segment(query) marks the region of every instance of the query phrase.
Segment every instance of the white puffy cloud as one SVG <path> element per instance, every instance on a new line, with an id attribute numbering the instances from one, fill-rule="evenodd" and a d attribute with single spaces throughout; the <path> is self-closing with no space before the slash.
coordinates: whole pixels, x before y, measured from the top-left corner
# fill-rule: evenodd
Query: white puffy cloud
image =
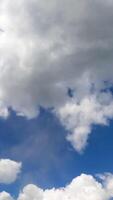
<path id="1" fill-rule="evenodd" d="M 105 124 L 108 118 L 112 119 L 112 113 L 105 110 L 112 108 L 112 97 L 110 98 L 110 107 L 104 103 L 101 104 L 97 97 L 99 93 L 102 95 L 101 90 L 105 89 L 107 83 L 109 87 L 113 82 L 113 55 L 113 29 L 112 25 L 113 13 L 113 2 L 110 0 L 106 1 L 98 0 L 93 1 L 85 0 L 49 0 L 49 3 L 45 0 L 21 0 L 18 2 L 15 0 L 1 0 L 0 7 L 0 116 L 7 117 L 8 115 L 8 108 L 11 108 L 16 111 L 18 115 L 22 115 L 31 118 L 37 116 L 38 112 L 38 106 L 42 106 L 46 108 L 50 107 L 54 108 L 61 121 L 72 134 L 68 138 L 72 143 L 76 150 L 81 151 L 86 145 L 88 135 L 91 131 L 91 126 L 94 124 Z M 67 96 L 67 88 L 72 88 L 75 93 L 73 100 Z M 95 87 L 95 95 L 92 95 L 92 87 Z M 85 122 L 81 122 L 81 114 Z M 67 115 L 71 115 L 68 120 L 67 119 Z M 69 110 L 63 111 L 68 108 Z"/>
<path id="2" fill-rule="evenodd" d="M 37 187 L 36 185 L 31 184 L 26 186 L 25 186 L 22 193 L 21 192 L 18 198 L 18 200 L 27 200 L 35 199 L 39 200 L 37 199 L 42 200 L 43 198 L 43 190 Z"/>
<path id="3" fill-rule="evenodd" d="M 72 180 L 72 182 L 65 187 L 56 189 L 55 188 L 51 189 L 48 189 L 44 190 L 35 185 L 31 184 L 28 185 L 24 187 L 22 191 L 20 193 L 17 199 L 18 200 L 57 200 L 61 199 L 66 200 L 76 200 L 74 199 L 81 200 L 110 200 L 113 196 L 113 192 L 112 194 L 113 189 L 113 185 L 110 186 L 110 190 L 109 187 L 109 186 L 113 181 L 113 176 L 112 174 L 106 175 L 104 180 L 99 182 L 91 175 L 90 175 L 83 174 L 79 176 Z M 3 193 L 3 196 L 5 196 L 5 193 Z M 4 200 L 6 199 L 2 199 L 0 200 Z M 109 183 L 108 181 L 109 178 Z"/>
<path id="4" fill-rule="evenodd" d="M 88 136 L 91 132 L 92 128 L 92 125 L 96 125 L 94 124 L 101 125 L 106 125 L 110 122 L 107 120 L 112 119 L 113 115 L 113 97 L 109 94 L 111 93 L 103 93 L 103 94 L 96 96 L 95 95 L 84 97 L 81 101 L 77 102 L 75 98 L 75 100 L 73 99 L 68 103 L 65 104 L 64 107 L 61 107 L 58 112 L 58 116 L 60 117 L 62 124 L 66 127 L 68 131 L 71 131 L 71 134 L 68 134 L 67 139 L 72 143 L 74 147 L 78 152 L 82 151 L 87 143 Z"/>
<path id="5" fill-rule="evenodd" d="M 97 176 L 102 180 L 103 180 L 104 187 L 107 189 L 108 193 L 110 193 L 113 197 L 113 174 L 109 173 L 104 173 L 106 174 L 101 174 Z"/>
<path id="6" fill-rule="evenodd" d="M 0 193 L 0 200 L 13 200 L 13 199 L 10 194 L 4 191 Z"/>
<path id="7" fill-rule="evenodd" d="M 13 182 L 17 179 L 18 176 L 21 171 L 21 168 L 22 164 L 18 162 L 8 159 L 0 159 L 0 183 L 9 184 Z"/>
<path id="8" fill-rule="evenodd" d="M 81 174 L 81 175 L 73 179 L 71 183 L 66 186 L 67 187 L 62 188 L 54 189 L 56 188 L 50 189 L 48 189 L 44 190 L 35 185 L 31 184 L 25 186 L 21 192 L 20 192 L 18 197 L 17 200 L 57 200 L 60 198 L 64 200 L 76 200 L 74 199 L 81 200 L 110 200 L 113 196 L 113 175 L 109 173 L 107 173 L 103 175 L 99 175 L 101 181 L 96 180 L 92 175 Z M 10 194 L 4 191 L 0 193 L 0 200 L 13 200 L 13 199 Z"/>

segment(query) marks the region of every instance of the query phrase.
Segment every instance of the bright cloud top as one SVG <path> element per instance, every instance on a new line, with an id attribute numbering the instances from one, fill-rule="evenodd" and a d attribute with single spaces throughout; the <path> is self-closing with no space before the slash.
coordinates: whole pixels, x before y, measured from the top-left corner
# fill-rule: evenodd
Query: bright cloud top
<path id="1" fill-rule="evenodd" d="M 11 160 L 9 159 L 0 159 L 0 183 L 9 184 L 13 182 L 17 179 L 18 176 L 21 171 L 21 168 L 22 164 Z M 3 194 L 3 196 L 6 195 L 4 196 L 8 196 L 5 194 L 7 193 Z M 0 200 L 1 200 L 1 196 L 0 195 Z"/>
<path id="2" fill-rule="evenodd" d="M 67 137 L 77 151 L 82 151 L 86 145 L 88 136 L 91 131 L 93 124 L 106 124 L 108 119 L 113 118 L 113 113 L 111 112 L 113 99 L 111 92 L 106 92 L 106 87 L 112 86 L 113 80 L 113 30 L 112 26 L 113 12 L 113 2 L 110 0 L 106 1 L 98 0 L 93 1 L 85 0 L 49 0 L 49 2 L 46 0 L 21 0 L 18 2 L 15 0 L 1 0 L 0 7 L 0 116 L 7 118 L 9 113 L 7 108 L 11 108 L 16 111 L 18 115 L 22 115 L 31 118 L 37 116 L 38 112 L 38 107 L 42 106 L 46 108 L 52 107 L 62 123 L 70 133 Z M 68 88 L 73 89 L 73 96 L 71 99 L 67 94 Z M 103 100 L 100 103 L 100 95 Z"/>
<path id="3" fill-rule="evenodd" d="M 66 200 L 76 200 L 74 199 L 81 200 L 110 200 L 113 196 L 113 176 L 112 174 L 108 174 L 104 175 L 104 179 L 103 182 L 98 182 L 94 177 L 90 175 L 82 174 L 82 175 L 73 179 L 71 183 L 64 188 L 54 189 L 44 190 L 36 186 L 31 184 L 24 187 L 23 191 L 21 191 L 17 200 L 57 200 L 61 199 Z M 10 195 L 4 192 L 3 191 L 0 195 L 0 200 L 12 200 Z"/>
<path id="4" fill-rule="evenodd" d="M 10 194 L 4 191 L 0 193 L 0 200 L 13 200 L 13 199 Z"/>

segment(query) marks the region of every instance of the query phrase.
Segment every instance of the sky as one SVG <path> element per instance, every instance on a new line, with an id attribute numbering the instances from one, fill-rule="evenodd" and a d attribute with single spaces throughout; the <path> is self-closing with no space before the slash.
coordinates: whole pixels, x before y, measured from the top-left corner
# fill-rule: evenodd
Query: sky
<path id="1" fill-rule="evenodd" d="M 41 0 L 1 0 L 0 5 L 0 200 L 56 200 L 60 199 L 67 200 L 113 200 L 113 105 L 113 28 L 112 24 L 113 18 L 113 4 L 112 0 L 103 1 L 103 0 Z"/>

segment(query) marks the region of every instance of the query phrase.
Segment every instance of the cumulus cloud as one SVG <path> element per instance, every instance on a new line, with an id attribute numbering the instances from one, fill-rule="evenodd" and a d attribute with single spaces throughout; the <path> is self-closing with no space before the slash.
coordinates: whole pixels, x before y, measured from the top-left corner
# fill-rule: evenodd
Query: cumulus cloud
<path id="1" fill-rule="evenodd" d="M 0 200 L 13 200 L 13 199 L 10 194 L 4 191 L 0 193 Z"/>
<path id="2" fill-rule="evenodd" d="M 112 113 L 106 110 L 112 109 L 112 95 L 106 106 L 106 102 L 101 103 L 97 96 L 99 94 L 103 96 L 102 90 L 106 90 L 106 87 L 112 86 L 113 80 L 112 73 L 113 75 L 113 29 L 112 25 L 113 13 L 113 2 L 110 0 L 106 1 L 98 0 L 93 1 L 83 0 L 49 0 L 49 3 L 45 0 L 20 0 L 17 4 L 17 0 L 1 0 L 0 9 L 0 31 L 0 45 L 0 116 L 4 117 L 8 117 L 8 108 L 11 108 L 17 112 L 17 114 L 31 118 L 38 115 L 38 107 L 42 106 L 46 108 L 50 107 L 54 108 L 55 112 L 63 124 L 72 134 L 67 137 L 77 151 L 83 150 L 86 145 L 88 136 L 91 131 L 92 124 L 106 124 L 108 119 L 112 117 Z M 74 97 L 69 99 L 68 93 L 68 88 L 71 88 L 74 92 Z M 103 97 L 107 98 L 108 93 Z M 83 123 L 81 117 L 83 117 L 84 122 Z M 95 94 L 91 93 L 95 90 Z M 90 113 L 94 111 L 94 115 Z"/>
<path id="3" fill-rule="evenodd" d="M 22 164 L 18 162 L 13 161 L 9 159 L 0 159 L 0 183 L 9 184 L 13 182 L 17 179 L 18 176 L 21 171 L 21 166 Z M 0 197 L 2 198 L 1 196 L 3 195 L 4 196 L 4 195 L 7 196 L 7 194 L 2 193 Z M 5 200 L 6 197 L 4 197 Z"/>
<path id="4" fill-rule="evenodd" d="M 68 103 L 65 104 L 64 107 L 61 107 L 58 112 L 58 116 L 60 117 L 62 124 L 66 127 L 68 131 L 71 131 L 71 134 L 68 134 L 67 139 L 72 143 L 74 147 L 78 152 L 82 151 L 85 147 L 87 143 L 88 136 L 91 132 L 92 128 L 92 125 L 98 124 L 99 125 L 106 125 L 110 122 L 107 120 L 112 119 L 113 115 L 113 97 L 109 94 L 111 93 L 103 93 L 103 94 L 96 96 L 94 95 L 88 96 L 82 99 L 81 101 L 77 102 L 75 98 L 75 100 L 73 99 Z"/>
<path id="5" fill-rule="evenodd" d="M 23 188 L 23 189 L 20 193 L 17 199 L 18 200 L 56 200 L 60 199 L 67 200 L 76 200 L 74 199 L 81 200 L 110 200 L 113 196 L 113 184 L 112 186 L 113 180 L 113 176 L 112 174 L 106 175 L 104 180 L 99 182 L 91 175 L 90 175 L 83 174 L 79 176 L 72 180 L 72 182 L 65 187 L 56 189 L 55 188 L 51 189 L 48 189 L 44 190 L 35 185 L 31 184 L 28 185 Z M 2 198 L 0 200 L 10 200 L 11 198 L 8 194 L 3 192 L 0 197 Z M 6 197 L 8 198 L 3 198 Z M 109 178 L 109 182 L 108 180 Z"/>
<path id="6" fill-rule="evenodd" d="M 102 174 L 96 175 L 103 181 L 104 187 L 106 187 L 108 192 L 111 193 L 112 197 L 113 195 L 113 174 L 109 173 L 104 173 L 106 174 Z"/>

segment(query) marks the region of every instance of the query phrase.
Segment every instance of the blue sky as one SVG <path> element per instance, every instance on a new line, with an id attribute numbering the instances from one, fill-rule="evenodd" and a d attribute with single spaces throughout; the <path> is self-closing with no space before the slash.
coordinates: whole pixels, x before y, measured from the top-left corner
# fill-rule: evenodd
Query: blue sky
<path id="1" fill-rule="evenodd" d="M 10 115 L 6 120 L 0 119 L 0 157 L 5 158 L 9 158 L 18 161 L 22 161 L 23 165 L 22 173 L 16 182 L 12 184 L 7 186 L 3 184 L 1 186 L 1 191 L 5 190 L 13 195 L 17 195 L 20 189 L 27 184 L 31 183 L 36 184 L 42 188 L 50 188 L 54 187 L 57 188 L 62 187 L 71 181 L 74 177 L 78 176 L 82 173 L 90 174 L 94 175 L 102 173 L 107 172 L 113 173 L 112 165 L 113 165 L 112 157 L 113 149 L 113 133 L 113 124 L 111 120 L 109 127 L 99 126 L 94 126 L 93 129 L 92 134 L 88 140 L 88 144 L 83 154 L 78 154 L 66 139 L 65 140 L 66 131 L 57 118 L 48 110 L 40 109 L 40 114 L 36 119 L 28 120 L 23 117 L 18 117 L 15 112 L 11 111 Z"/>
<path id="2" fill-rule="evenodd" d="M 99 0 L 90 1 L 88 0 L 52 0 L 1 0 L 0 7 L 0 200 L 75 200 L 111 200 L 113 197 L 113 129 L 113 25 L 113 2 L 110 0 L 105 1 Z"/>

